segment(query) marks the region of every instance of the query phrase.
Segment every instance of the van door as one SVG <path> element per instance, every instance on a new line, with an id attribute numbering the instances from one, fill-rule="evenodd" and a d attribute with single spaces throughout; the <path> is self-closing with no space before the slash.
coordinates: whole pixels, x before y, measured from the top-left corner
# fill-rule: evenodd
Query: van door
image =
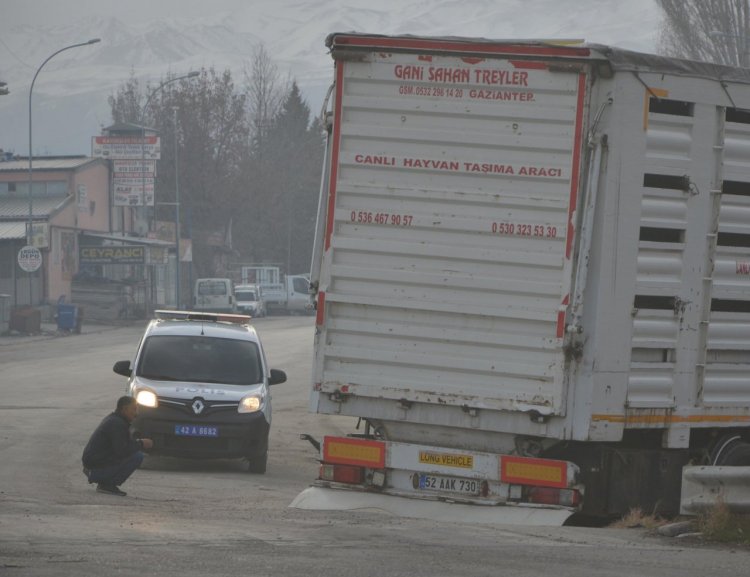
<path id="1" fill-rule="evenodd" d="M 235 300 L 233 295 L 231 279 L 225 278 L 196 279 L 194 298 L 194 306 L 196 310 L 215 312 L 227 312 L 232 313 L 236 312 Z"/>

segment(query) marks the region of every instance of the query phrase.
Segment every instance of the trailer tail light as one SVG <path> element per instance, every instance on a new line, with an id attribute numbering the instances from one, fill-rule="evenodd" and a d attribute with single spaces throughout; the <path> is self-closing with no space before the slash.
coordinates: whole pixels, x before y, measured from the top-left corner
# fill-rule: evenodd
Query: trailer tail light
<path id="1" fill-rule="evenodd" d="M 527 496 L 527 501 L 531 503 L 550 505 L 557 505 L 567 507 L 577 507 L 581 502 L 581 497 L 579 491 L 572 489 L 561 489 L 549 487 L 533 487 L 529 489 Z"/>
<path id="2" fill-rule="evenodd" d="M 319 478 L 322 480 L 350 484 L 361 484 L 364 479 L 364 468 L 350 465 L 329 464 L 324 463 L 320 465 Z"/>
<path id="3" fill-rule="evenodd" d="M 385 469 L 385 443 L 381 441 L 344 437 L 336 437 L 324 436 L 322 455 L 322 462 L 346 465 L 354 465 L 377 469 Z"/>
<path id="4" fill-rule="evenodd" d="M 504 455 L 500 461 L 500 477 L 503 482 L 511 484 L 564 488 L 568 486 L 569 479 L 568 474 L 568 463 L 564 461 Z"/>

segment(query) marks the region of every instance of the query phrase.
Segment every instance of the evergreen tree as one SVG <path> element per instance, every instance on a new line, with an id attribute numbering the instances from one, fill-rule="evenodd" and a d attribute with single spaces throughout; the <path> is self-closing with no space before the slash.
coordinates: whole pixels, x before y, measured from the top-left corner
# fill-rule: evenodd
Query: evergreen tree
<path id="1" fill-rule="evenodd" d="M 155 193 L 157 219 L 173 223 L 175 214 L 176 175 L 179 183 L 181 236 L 193 238 L 193 276 L 224 276 L 230 272 L 218 256 L 222 255 L 237 264 L 277 263 L 289 274 L 309 271 L 317 208 L 324 144 L 320 123 L 310 120 L 310 111 L 295 82 L 282 92 L 275 68 L 261 48 L 255 60 L 249 88 L 238 90 L 229 71 L 202 70 L 199 77 L 173 83 L 155 93 L 152 85 L 142 86 L 132 77 L 109 99 L 113 121 L 144 125 L 157 131 L 161 138 L 161 158 L 158 162 Z M 232 231 L 232 253 L 215 245 L 224 243 L 229 227 Z M 147 108 L 143 109 L 150 94 L 151 99 Z"/>

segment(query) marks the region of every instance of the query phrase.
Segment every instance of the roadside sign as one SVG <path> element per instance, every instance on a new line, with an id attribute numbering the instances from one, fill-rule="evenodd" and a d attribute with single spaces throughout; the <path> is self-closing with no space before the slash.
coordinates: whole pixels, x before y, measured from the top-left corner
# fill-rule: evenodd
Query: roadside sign
<path id="1" fill-rule="evenodd" d="M 149 182 L 148 178 L 145 182 L 145 196 L 143 182 L 139 182 L 131 184 L 114 184 L 114 206 L 153 206 L 154 202 L 154 189 L 153 178 Z"/>
<path id="2" fill-rule="evenodd" d="M 140 178 L 144 176 L 154 178 L 156 171 L 156 161 L 147 159 L 141 160 L 140 158 L 136 160 L 113 160 L 113 174 L 115 179 L 122 178 Z"/>
<path id="3" fill-rule="evenodd" d="M 160 159 L 160 137 L 156 136 L 136 137 L 112 136 L 94 136 L 92 139 L 92 156 L 113 159 L 128 159 L 132 160 L 149 159 Z"/>
<path id="4" fill-rule="evenodd" d="M 26 245 L 20 249 L 17 258 L 20 268 L 26 272 L 34 272 L 39 269 L 42 263 L 42 254 L 37 247 Z"/>

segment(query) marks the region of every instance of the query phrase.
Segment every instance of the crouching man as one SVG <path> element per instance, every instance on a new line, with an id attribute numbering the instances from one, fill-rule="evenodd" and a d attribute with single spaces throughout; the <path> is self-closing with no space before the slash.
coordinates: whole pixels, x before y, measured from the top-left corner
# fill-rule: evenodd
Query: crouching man
<path id="1" fill-rule="evenodd" d="M 90 483 L 97 483 L 97 492 L 125 497 L 126 493 L 119 488 L 142 463 L 144 456 L 143 450 L 147 451 L 153 447 L 153 441 L 146 438 L 131 440 L 129 428 L 130 424 L 137 415 L 137 403 L 133 397 L 123 396 L 118 399 L 115 411 L 104 418 L 93 433 L 82 454 L 83 471 Z"/>

